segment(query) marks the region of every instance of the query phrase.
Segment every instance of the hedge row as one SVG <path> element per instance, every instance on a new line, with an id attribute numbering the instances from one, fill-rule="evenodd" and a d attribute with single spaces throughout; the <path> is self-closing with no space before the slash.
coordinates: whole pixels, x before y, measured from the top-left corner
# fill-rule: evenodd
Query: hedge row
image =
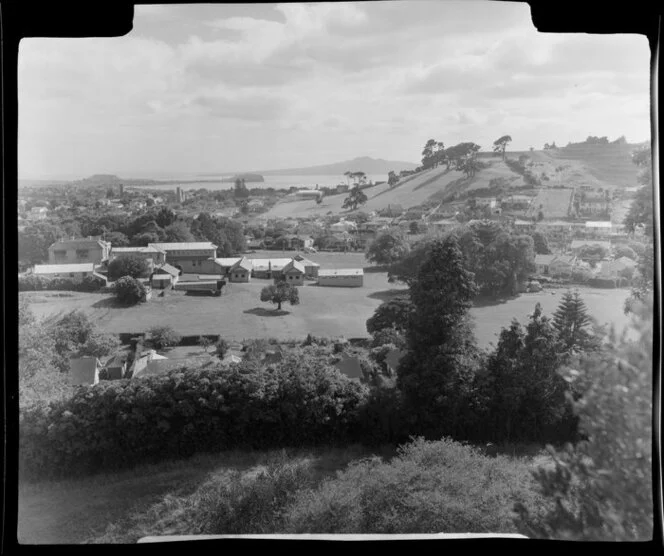
<path id="1" fill-rule="evenodd" d="M 67 291 L 95 292 L 100 290 L 104 285 L 100 278 L 89 276 L 82 279 L 58 278 L 48 278 L 36 275 L 29 275 L 25 276 L 20 276 L 18 286 L 19 291 L 44 291 L 48 290 Z"/>
<path id="2" fill-rule="evenodd" d="M 357 426 L 362 403 L 367 397 L 366 387 L 349 379 L 334 368 L 307 358 L 289 358 L 275 367 L 262 369 L 248 363 L 204 369 L 173 371 L 164 376 L 106 382 L 79 388 L 70 400 L 22 412 L 20 426 L 20 469 L 24 477 L 53 478 L 117 469 L 169 457 L 182 457 L 198 451 L 217 451 L 237 448 L 264 449 L 288 446 L 307 446 L 353 441 L 359 433 Z"/>

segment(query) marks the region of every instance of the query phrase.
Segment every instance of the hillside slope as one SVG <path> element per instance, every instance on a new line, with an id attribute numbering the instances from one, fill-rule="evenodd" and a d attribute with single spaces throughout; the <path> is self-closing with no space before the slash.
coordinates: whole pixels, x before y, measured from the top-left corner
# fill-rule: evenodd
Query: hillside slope
<path id="1" fill-rule="evenodd" d="M 418 165 L 414 163 L 401 161 L 390 161 L 382 159 L 375 159 L 367 156 L 325 165 L 300 168 L 256 171 L 263 175 L 335 175 L 342 176 L 346 171 L 357 172 L 363 172 L 369 175 L 386 175 L 391 171 L 399 172 L 402 170 L 414 170 Z"/>
<path id="2" fill-rule="evenodd" d="M 565 148 L 542 151 L 508 152 L 508 158 L 516 160 L 521 155 L 527 156 L 533 164 L 530 169 L 535 175 L 546 178 L 543 182 L 544 186 L 566 185 L 571 186 L 587 186 L 612 189 L 636 185 L 637 168 L 631 161 L 631 153 L 637 145 L 594 145 L 576 144 Z M 473 178 L 467 179 L 462 172 L 448 171 L 443 167 L 427 170 L 403 180 L 395 187 L 390 189 L 385 183 L 365 190 L 368 200 L 361 210 L 370 211 L 379 210 L 392 205 L 400 205 L 405 208 L 416 206 L 430 200 L 441 200 L 452 193 L 459 193 L 486 188 L 499 183 L 513 188 L 525 185 L 523 177 L 514 171 L 498 156 L 482 156 L 481 161 L 489 166 L 478 172 Z M 263 216 L 268 217 L 307 217 L 346 212 L 342 207 L 346 194 L 324 198 L 319 206 L 312 200 L 299 200 L 294 197 L 286 198 Z M 564 171 L 557 173 L 555 169 L 562 166 Z"/>

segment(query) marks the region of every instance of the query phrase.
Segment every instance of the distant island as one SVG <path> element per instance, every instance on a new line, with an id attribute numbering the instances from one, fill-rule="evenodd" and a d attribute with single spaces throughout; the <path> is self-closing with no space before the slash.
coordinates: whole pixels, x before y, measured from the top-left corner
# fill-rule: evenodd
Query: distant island
<path id="1" fill-rule="evenodd" d="M 263 182 L 265 181 L 263 176 L 259 174 L 251 173 L 241 173 L 227 178 L 222 178 L 222 183 L 234 183 L 238 179 L 243 179 L 247 183 L 252 183 Z"/>
<path id="2" fill-rule="evenodd" d="M 403 170 L 414 170 L 419 165 L 414 163 L 401 161 L 390 161 L 383 159 L 376 159 L 365 156 L 350 160 L 324 165 L 296 168 L 264 170 L 256 170 L 251 172 L 261 176 L 280 175 L 300 176 L 321 175 L 343 175 L 346 171 L 363 172 L 368 175 L 386 175 L 391 171 L 398 173 Z M 248 175 L 243 173 L 233 172 L 237 174 Z M 229 180 L 234 181 L 235 177 Z M 245 181 L 249 182 L 249 180 L 245 178 Z M 202 177 L 207 174 L 201 174 Z"/>

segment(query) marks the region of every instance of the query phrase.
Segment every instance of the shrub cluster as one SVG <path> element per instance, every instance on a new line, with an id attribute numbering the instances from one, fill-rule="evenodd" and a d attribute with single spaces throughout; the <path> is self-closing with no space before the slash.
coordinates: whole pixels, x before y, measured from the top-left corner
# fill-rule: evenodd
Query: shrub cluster
<path id="1" fill-rule="evenodd" d="M 18 283 L 19 291 L 44 291 L 48 290 L 65 291 L 96 292 L 100 290 L 104 285 L 101 279 L 91 276 L 84 277 L 83 279 L 59 278 L 48 278 L 36 275 L 28 275 L 19 277 Z"/>
<path id="2" fill-rule="evenodd" d="M 317 445 L 348 441 L 358 433 L 356 425 L 359 408 L 367 393 L 366 387 L 349 379 L 333 368 L 309 358 L 291 357 L 274 366 L 261 369 L 249 364 L 191 370 L 179 369 L 163 376 L 106 382 L 82 387 L 68 400 L 43 408 L 23 412 L 21 416 L 20 459 L 21 470 L 26 476 L 41 477 L 65 476 L 119 468 L 169 457 L 181 457 L 199 451 L 216 451 L 237 448 L 265 449 L 273 447 Z"/>

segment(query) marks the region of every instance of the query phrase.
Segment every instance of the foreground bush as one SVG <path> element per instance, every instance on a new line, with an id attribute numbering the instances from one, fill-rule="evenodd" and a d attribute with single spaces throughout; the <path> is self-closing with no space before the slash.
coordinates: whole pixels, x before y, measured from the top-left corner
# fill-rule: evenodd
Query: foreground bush
<path id="1" fill-rule="evenodd" d="M 19 291 L 45 291 L 49 290 L 64 291 L 97 292 L 105 285 L 102 279 L 94 276 L 87 276 L 81 279 L 61 278 L 49 278 L 37 275 L 19 276 Z"/>
<path id="2" fill-rule="evenodd" d="M 358 408 L 366 395 L 366 388 L 344 376 L 335 369 L 305 357 L 292 357 L 273 367 L 262 369 L 246 364 L 202 369 L 173 371 L 164 376 L 99 383 L 94 386 L 80 387 L 70 400 L 22 412 L 20 424 L 20 469 L 26 476 L 43 477 L 71 475 L 118 468 L 168 457 L 181 457 L 200 451 L 217 451 L 235 448 L 263 448 L 313 445 L 348 441 L 356 432 Z"/>
<path id="3" fill-rule="evenodd" d="M 518 532 L 512 505 L 518 502 L 529 508 L 533 517 L 544 511 L 543 498 L 536 494 L 533 480 L 526 465 L 504 457 L 488 458 L 472 448 L 447 439 L 432 442 L 419 439 L 402 447 L 398 456 L 388 463 L 376 457 L 353 464 L 334 479 L 327 479 L 318 488 L 300 491 L 284 517 L 285 533 L 437 533 L 441 532 L 510 533 Z"/>

